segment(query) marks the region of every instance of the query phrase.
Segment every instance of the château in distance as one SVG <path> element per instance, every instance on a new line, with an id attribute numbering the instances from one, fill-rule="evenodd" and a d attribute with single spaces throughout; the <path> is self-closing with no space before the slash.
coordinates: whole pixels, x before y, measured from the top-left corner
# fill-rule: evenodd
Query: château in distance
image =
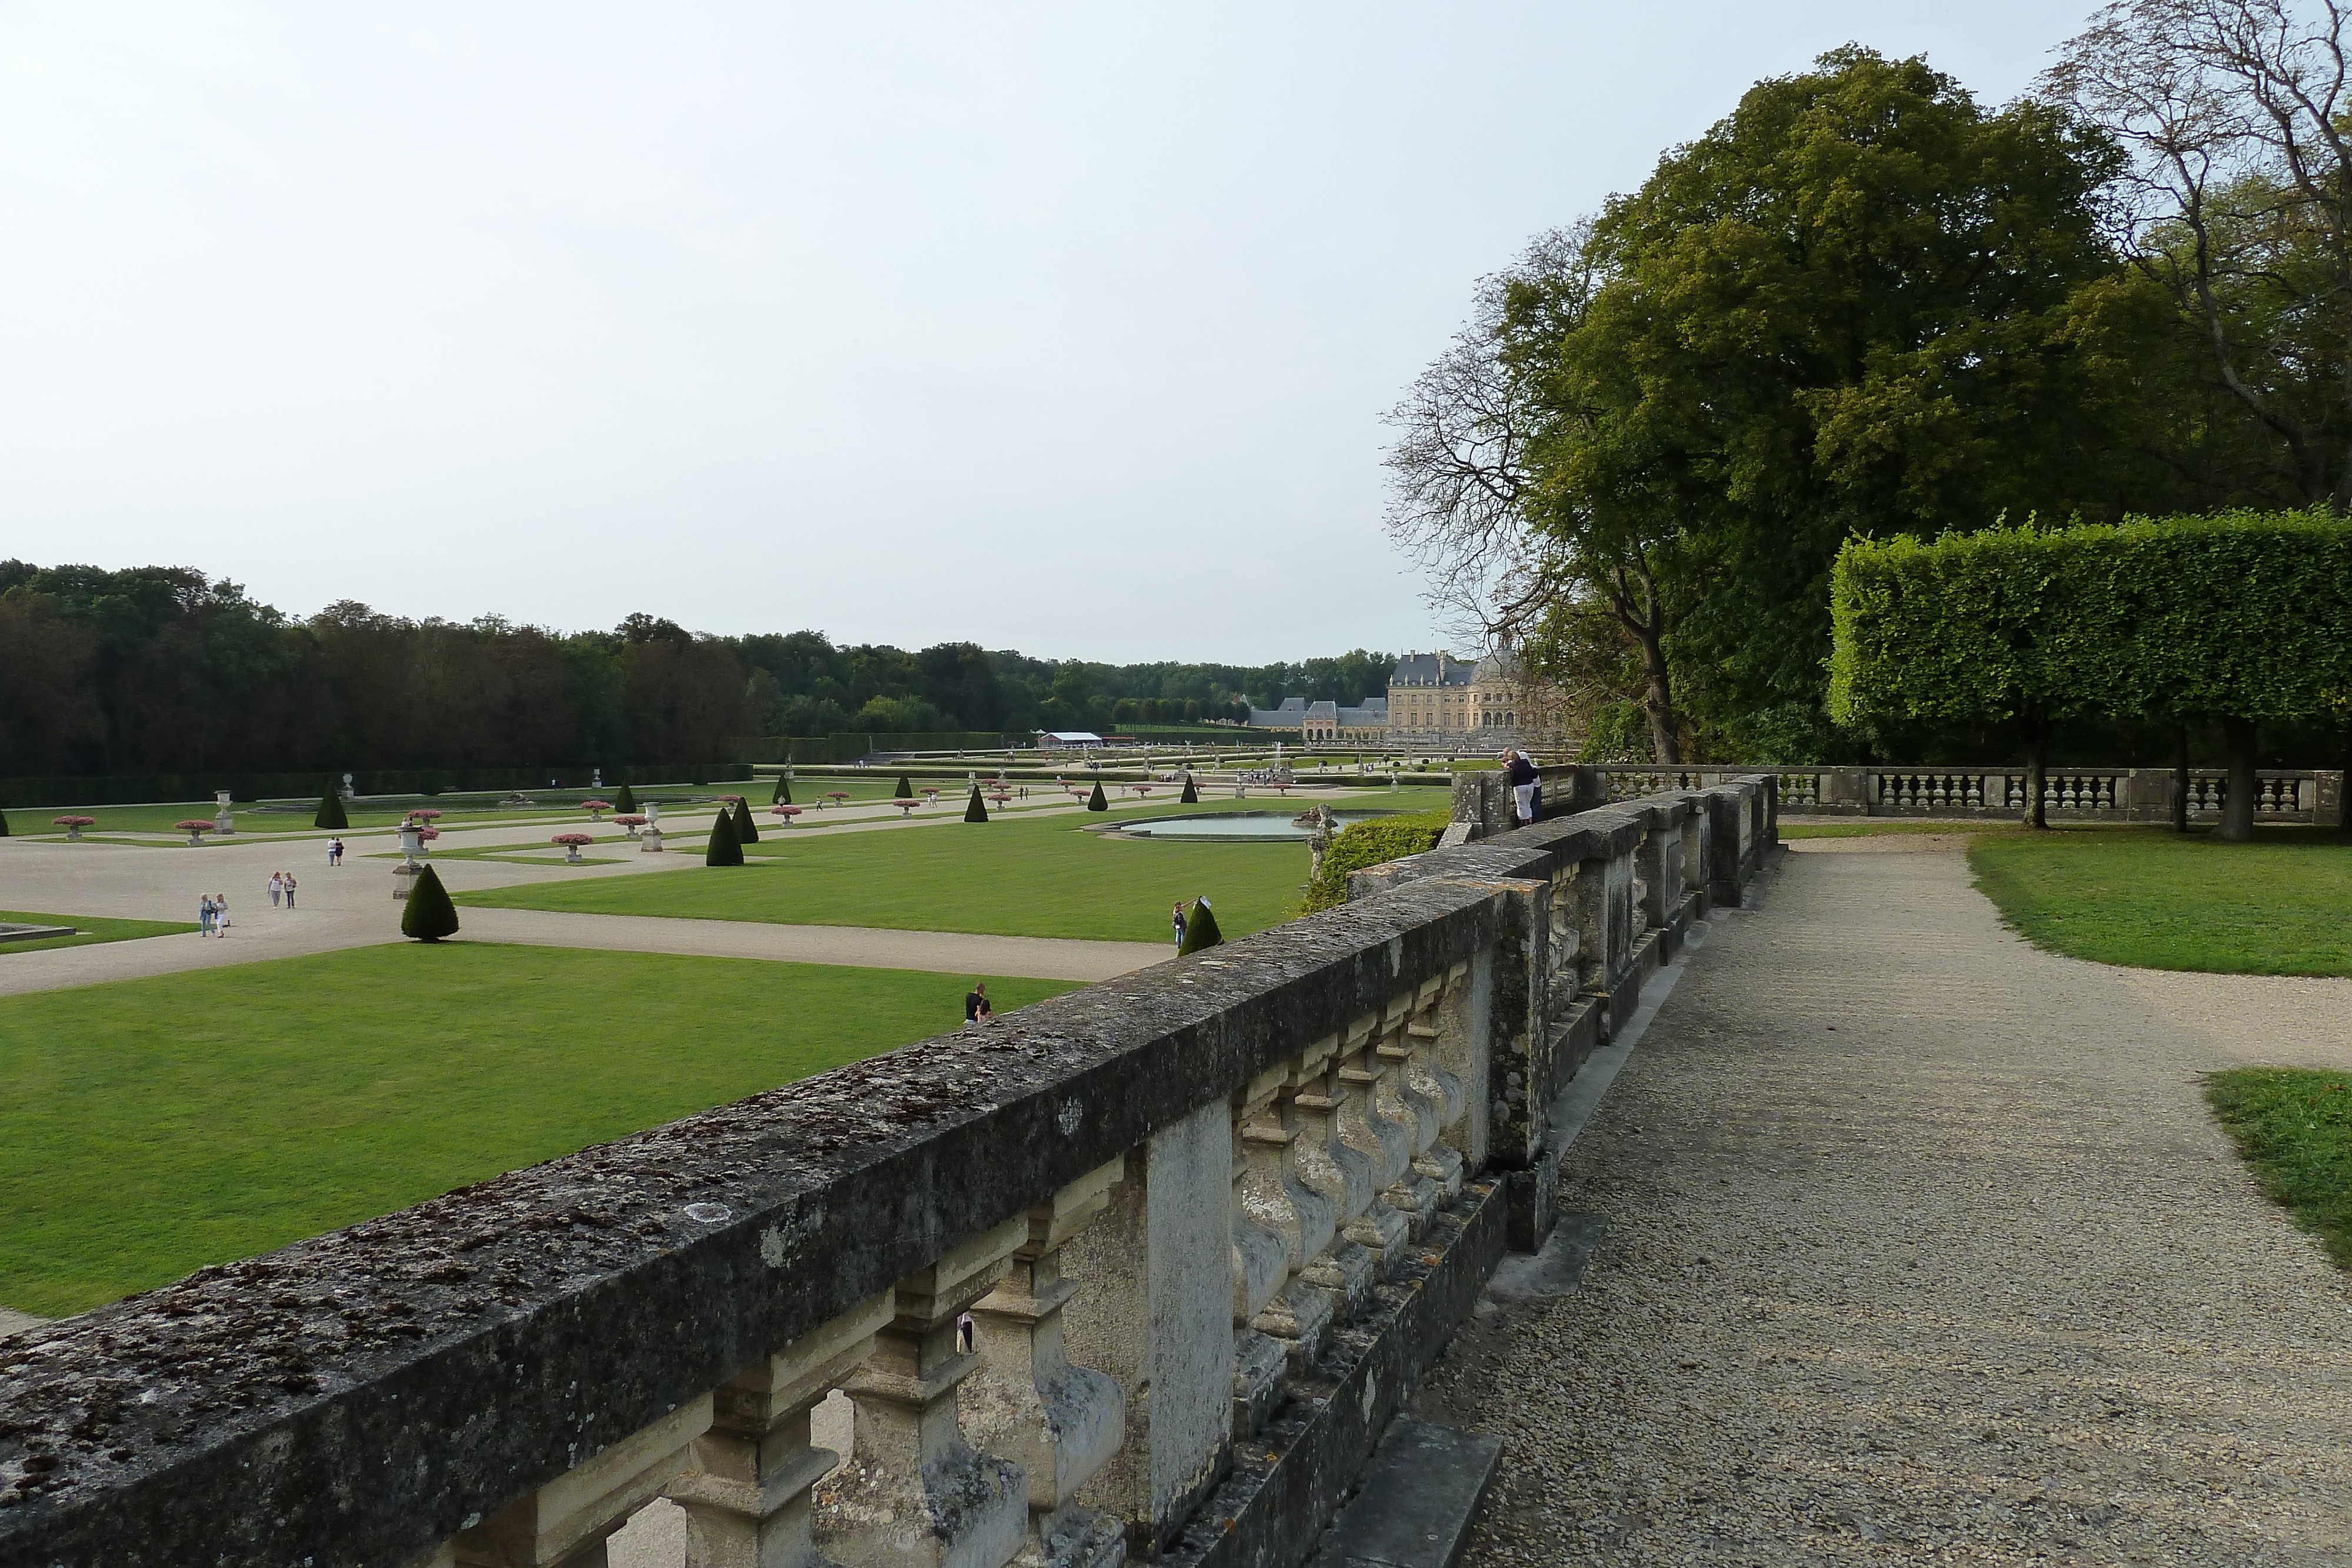
<path id="1" fill-rule="evenodd" d="M 1465 749 L 1546 744 L 1558 739 L 1563 695 L 1529 676 L 1508 642 L 1475 663 L 1458 659 L 1448 651 L 1404 655 L 1391 674 L 1386 697 L 1368 697 L 1359 707 L 1291 695 L 1273 709 L 1250 709 L 1250 727 L 1299 730 L 1305 742 L 1355 742 L 1421 749 Z"/>

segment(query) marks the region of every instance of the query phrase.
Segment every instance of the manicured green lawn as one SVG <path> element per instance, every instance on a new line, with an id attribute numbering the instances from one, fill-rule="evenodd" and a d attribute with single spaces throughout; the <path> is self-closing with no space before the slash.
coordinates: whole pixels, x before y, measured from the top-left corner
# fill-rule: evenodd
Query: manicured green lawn
<path id="1" fill-rule="evenodd" d="M 965 976 L 458 942 L 388 946 L 0 999 L 0 1304 L 46 1315 L 68 1313 L 170 1281 L 206 1263 L 243 1257 L 410 1205 L 455 1187 L 646 1128 L 961 1025 Z M 992 977 L 989 987 L 1002 1011 L 1074 988 L 1057 981 Z"/>
<path id="2" fill-rule="evenodd" d="M 1310 861 L 1303 843 L 1181 843 L 1102 838 L 1083 830 L 1102 817 L 1062 815 L 825 836 L 765 829 L 744 868 L 706 868 L 471 893 L 458 897 L 461 904 L 648 915 L 1155 942 L 1171 939 L 1168 916 L 1175 901 L 1208 894 L 1225 936 L 1235 936 L 1279 924 L 1298 905 Z M 1287 807 L 1254 798 L 1243 801 L 1121 813 L 1119 821 Z"/>
<path id="3" fill-rule="evenodd" d="M 66 925 L 78 927 L 79 935 L 25 942 L 0 943 L 0 958 L 16 953 L 195 932 L 196 924 L 0 910 L 0 923 Z"/>
<path id="4" fill-rule="evenodd" d="M 2352 1268 L 2352 1073 L 2315 1070 L 2249 1068 L 2210 1074 L 2207 1092 L 2219 1118 L 2270 1197 L 2287 1207 L 2299 1226 L 2315 1233 L 2341 1267 Z"/>
<path id="5" fill-rule="evenodd" d="M 1850 821 L 1820 822 L 1792 822 L 1783 818 L 1778 829 L 1782 841 L 1885 835 L 1925 834 L 1939 835 L 2012 832 L 2024 831 L 2017 822 L 1999 820 L 1984 820 L 1961 822 L 1935 822 L 1885 819 L 1858 819 Z"/>
<path id="6" fill-rule="evenodd" d="M 2315 976 L 2352 976 L 2352 845 L 2327 830 L 2265 829 L 2252 844 L 2227 844 L 2203 831 L 2181 839 L 2162 829 L 2093 829 L 1978 835 L 1968 852 L 1979 884 L 2013 926 L 2039 946 L 2081 958 L 2132 967 L 2230 973 Z"/>

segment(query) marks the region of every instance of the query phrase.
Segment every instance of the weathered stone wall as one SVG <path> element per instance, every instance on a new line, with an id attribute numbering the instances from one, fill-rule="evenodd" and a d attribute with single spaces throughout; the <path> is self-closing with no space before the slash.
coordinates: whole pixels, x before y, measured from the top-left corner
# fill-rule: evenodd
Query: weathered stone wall
<path id="1" fill-rule="evenodd" d="M 844 1563 L 1003 1563 L 1024 1549 L 1072 1564 L 1158 1552 L 1174 1563 L 1296 1563 L 1504 1248 L 1541 1241 L 1558 1178 L 1546 1112 L 1592 1044 L 1630 1017 L 1642 984 L 1714 900 L 1737 897 L 1772 841 L 1769 779 L 1612 805 L 1365 873 L 1346 906 L 546 1165 L 0 1343 L 0 1568 L 213 1564 L 589 1564 L 629 1516 L 661 1495 L 686 1508 L 692 1564 L 802 1563 L 817 1548 Z M 840 1388 L 858 1412 L 848 1465 L 809 1443 L 809 1410 Z"/>

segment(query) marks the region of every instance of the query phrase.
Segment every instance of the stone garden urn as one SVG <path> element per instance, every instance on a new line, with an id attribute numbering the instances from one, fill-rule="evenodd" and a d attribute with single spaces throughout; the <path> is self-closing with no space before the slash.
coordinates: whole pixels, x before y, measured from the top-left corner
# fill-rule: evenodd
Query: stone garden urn
<path id="1" fill-rule="evenodd" d="M 226 790 L 215 791 L 216 809 L 212 830 L 225 835 L 233 834 L 236 831 L 231 801 L 231 792 Z"/>
<path id="2" fill-rule="evenodd" d="M 566 864 L 583 864 L 580 852 L 581 847 L 593 841 L 591 835 L 576 832 L 566 832 L 551 836 L 551 842 L 564 846 L 566 852 Z"/>
<path id="3" fill-rule="evenodd" d="M 68 841 L 80 841 L 83 828 L 94 825 L 96 820 L 90 817 L 68 815 L 53 818 L 53 825 L 66 827 Z"/>

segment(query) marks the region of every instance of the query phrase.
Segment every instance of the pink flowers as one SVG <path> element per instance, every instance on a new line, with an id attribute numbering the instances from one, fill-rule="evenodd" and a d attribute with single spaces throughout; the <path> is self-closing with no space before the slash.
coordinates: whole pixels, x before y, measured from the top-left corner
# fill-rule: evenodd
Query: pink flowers
<path id="1" fill-rule="evenodd" d="M 60 826 L 71 829 L 78 829 L 95 825 L 95 819 L 88 816 L 69 815 L 62 815 L 53 818 L 53 825 Z"/>
<path id="2" fill-rule="evenodd" d="M 550 841 L 556 844 L 572 845 L 585 845 L 593 842 L 592 836 L 585 833 L 576 832 L 564 832 L 551 836 Z"/>
<path id="3" fill-rule="evenodd" d="M 194 819 L 191 818 L 175 823 L 174 828 L 189 834 L 188 844 L 192 847 L 200 846 L 203 841 L 202 834 L 215 830 L 216 824 L 212 819 Z"/>
<path id="4" fill-rule="evenodd" d="M 601 821 L 602 812 L 613 810 L 611 803 L 601 800 L 592 800 L 580 802 L 580 809 L 590 812 L 593 821 Z"/>
<path id="5" fill-rule="evenodd" d="M 803 812 L 803 809 L 796 805 L 781 804 L 771 807 L 770 813 L 782 820 L 782 825 L 788 827 L 792 825 L 792 820 Z"/>

